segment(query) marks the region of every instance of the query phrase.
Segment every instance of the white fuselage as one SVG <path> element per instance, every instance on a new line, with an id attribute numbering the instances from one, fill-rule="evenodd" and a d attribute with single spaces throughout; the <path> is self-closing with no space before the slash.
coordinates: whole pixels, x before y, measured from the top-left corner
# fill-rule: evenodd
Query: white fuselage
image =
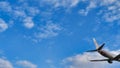
<path id="1" fill-rule="evenodd" d="M 103 56 L 110 59 L 110 60 L 114 60 L 114 58 L 113 54 L 110 53 L 104 50 L 99 50 L 98 53 L 99 53 Z M 120 61 L 120 59 L 118 60 L 115 61 Z"/>

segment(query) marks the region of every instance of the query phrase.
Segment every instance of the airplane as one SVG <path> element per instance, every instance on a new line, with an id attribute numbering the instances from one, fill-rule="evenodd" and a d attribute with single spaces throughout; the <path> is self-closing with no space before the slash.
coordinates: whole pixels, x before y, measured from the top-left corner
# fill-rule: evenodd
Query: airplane
<path id="1" fill-rule="evenodd" d="M 93 40 L 93 41 L 96 47 L 96 49 L 94 50 L 90 50 L 86 52 L 97 52 L 103 56 L 107 58 L 105 59 L 93 60 L 89 60 L 92 62 L 102 61 L 106 61 L 111 64 L 112 63 L 114 62 L 112 61 L 116 61 L 120 62 L 120 54 L 116 56 L 112 56 L 114 55 L 102 49 L 104 47 L 105 43 L 103 43 L 100 47 L 98 44 L 96 40 L 95 39 L 94 37 Z"/>

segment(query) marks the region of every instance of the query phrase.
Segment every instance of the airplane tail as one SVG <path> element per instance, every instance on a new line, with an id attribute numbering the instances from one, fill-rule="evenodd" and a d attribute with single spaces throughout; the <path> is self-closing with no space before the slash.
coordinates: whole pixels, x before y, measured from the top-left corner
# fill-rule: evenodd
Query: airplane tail
<path id="1" fill-rule="evenodd" d="M 93 41 L 95 45 L 96 49 L 100 48 L 99 47 L 99 46 L 95 38 L 93 38 Z"/>
<path id="2" fill-rule="evenodd" d="M 96 40 L 95 39 L 94 37 L 93 40 L 93 41 L 95 45 L 96 49 L 94 50 L 90 50 L 86 52 L 93 52 L 98 51 L 102 49 L 104 47 L 105 43 L 103 43 L 100 47 L 98 44 Z"/>

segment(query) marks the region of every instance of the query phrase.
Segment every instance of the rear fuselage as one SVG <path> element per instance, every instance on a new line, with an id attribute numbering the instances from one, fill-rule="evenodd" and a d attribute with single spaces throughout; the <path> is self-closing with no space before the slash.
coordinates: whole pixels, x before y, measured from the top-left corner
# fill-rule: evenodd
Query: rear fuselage
<path id="1" fill-rule="evenodd" d="M 99 50 L 98 53 L 99 53 L 103 56 L 107 58 L 109 58 L 110 61 L 116 61 L 120 62 L 120 59 L 115 60 L 117 59 L 113 59 L 115 58 L 114 54 L 112 54 L 104 50 Z"/>
<path id="2" fill-rule="evenodd" d="M 114 58 L 112 54 L 104 50 L 98 50 L 98 54 L 99 53 L 103 56 L 108 58 L 112 60 Z"/>

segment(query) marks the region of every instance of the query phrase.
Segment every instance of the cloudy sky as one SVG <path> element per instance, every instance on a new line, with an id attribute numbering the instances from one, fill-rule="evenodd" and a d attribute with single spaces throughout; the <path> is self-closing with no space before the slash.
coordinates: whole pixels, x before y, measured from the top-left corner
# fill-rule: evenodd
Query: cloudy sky
<path id="1" fill-rule="evenodd" d="M 119 48 L 120 42 L 120 0 L 0 0 L 0 68 L 118 68 L 120 67 L 120 63 L 118 62 L 114 62 L 113 64 L 109 64 L 106 62 L 101 62 L 93 63 L 89 62 L 89 59 L 96 59 L 105 58 L 103 57 L 97 53 L 86 53 L 85 51 L 95 48 L 92 40 L 93 36 L 97 40 L 99 44 L 106 43 L 105 49 L 116 55 L 120 54 L 120 46 Z"/>

